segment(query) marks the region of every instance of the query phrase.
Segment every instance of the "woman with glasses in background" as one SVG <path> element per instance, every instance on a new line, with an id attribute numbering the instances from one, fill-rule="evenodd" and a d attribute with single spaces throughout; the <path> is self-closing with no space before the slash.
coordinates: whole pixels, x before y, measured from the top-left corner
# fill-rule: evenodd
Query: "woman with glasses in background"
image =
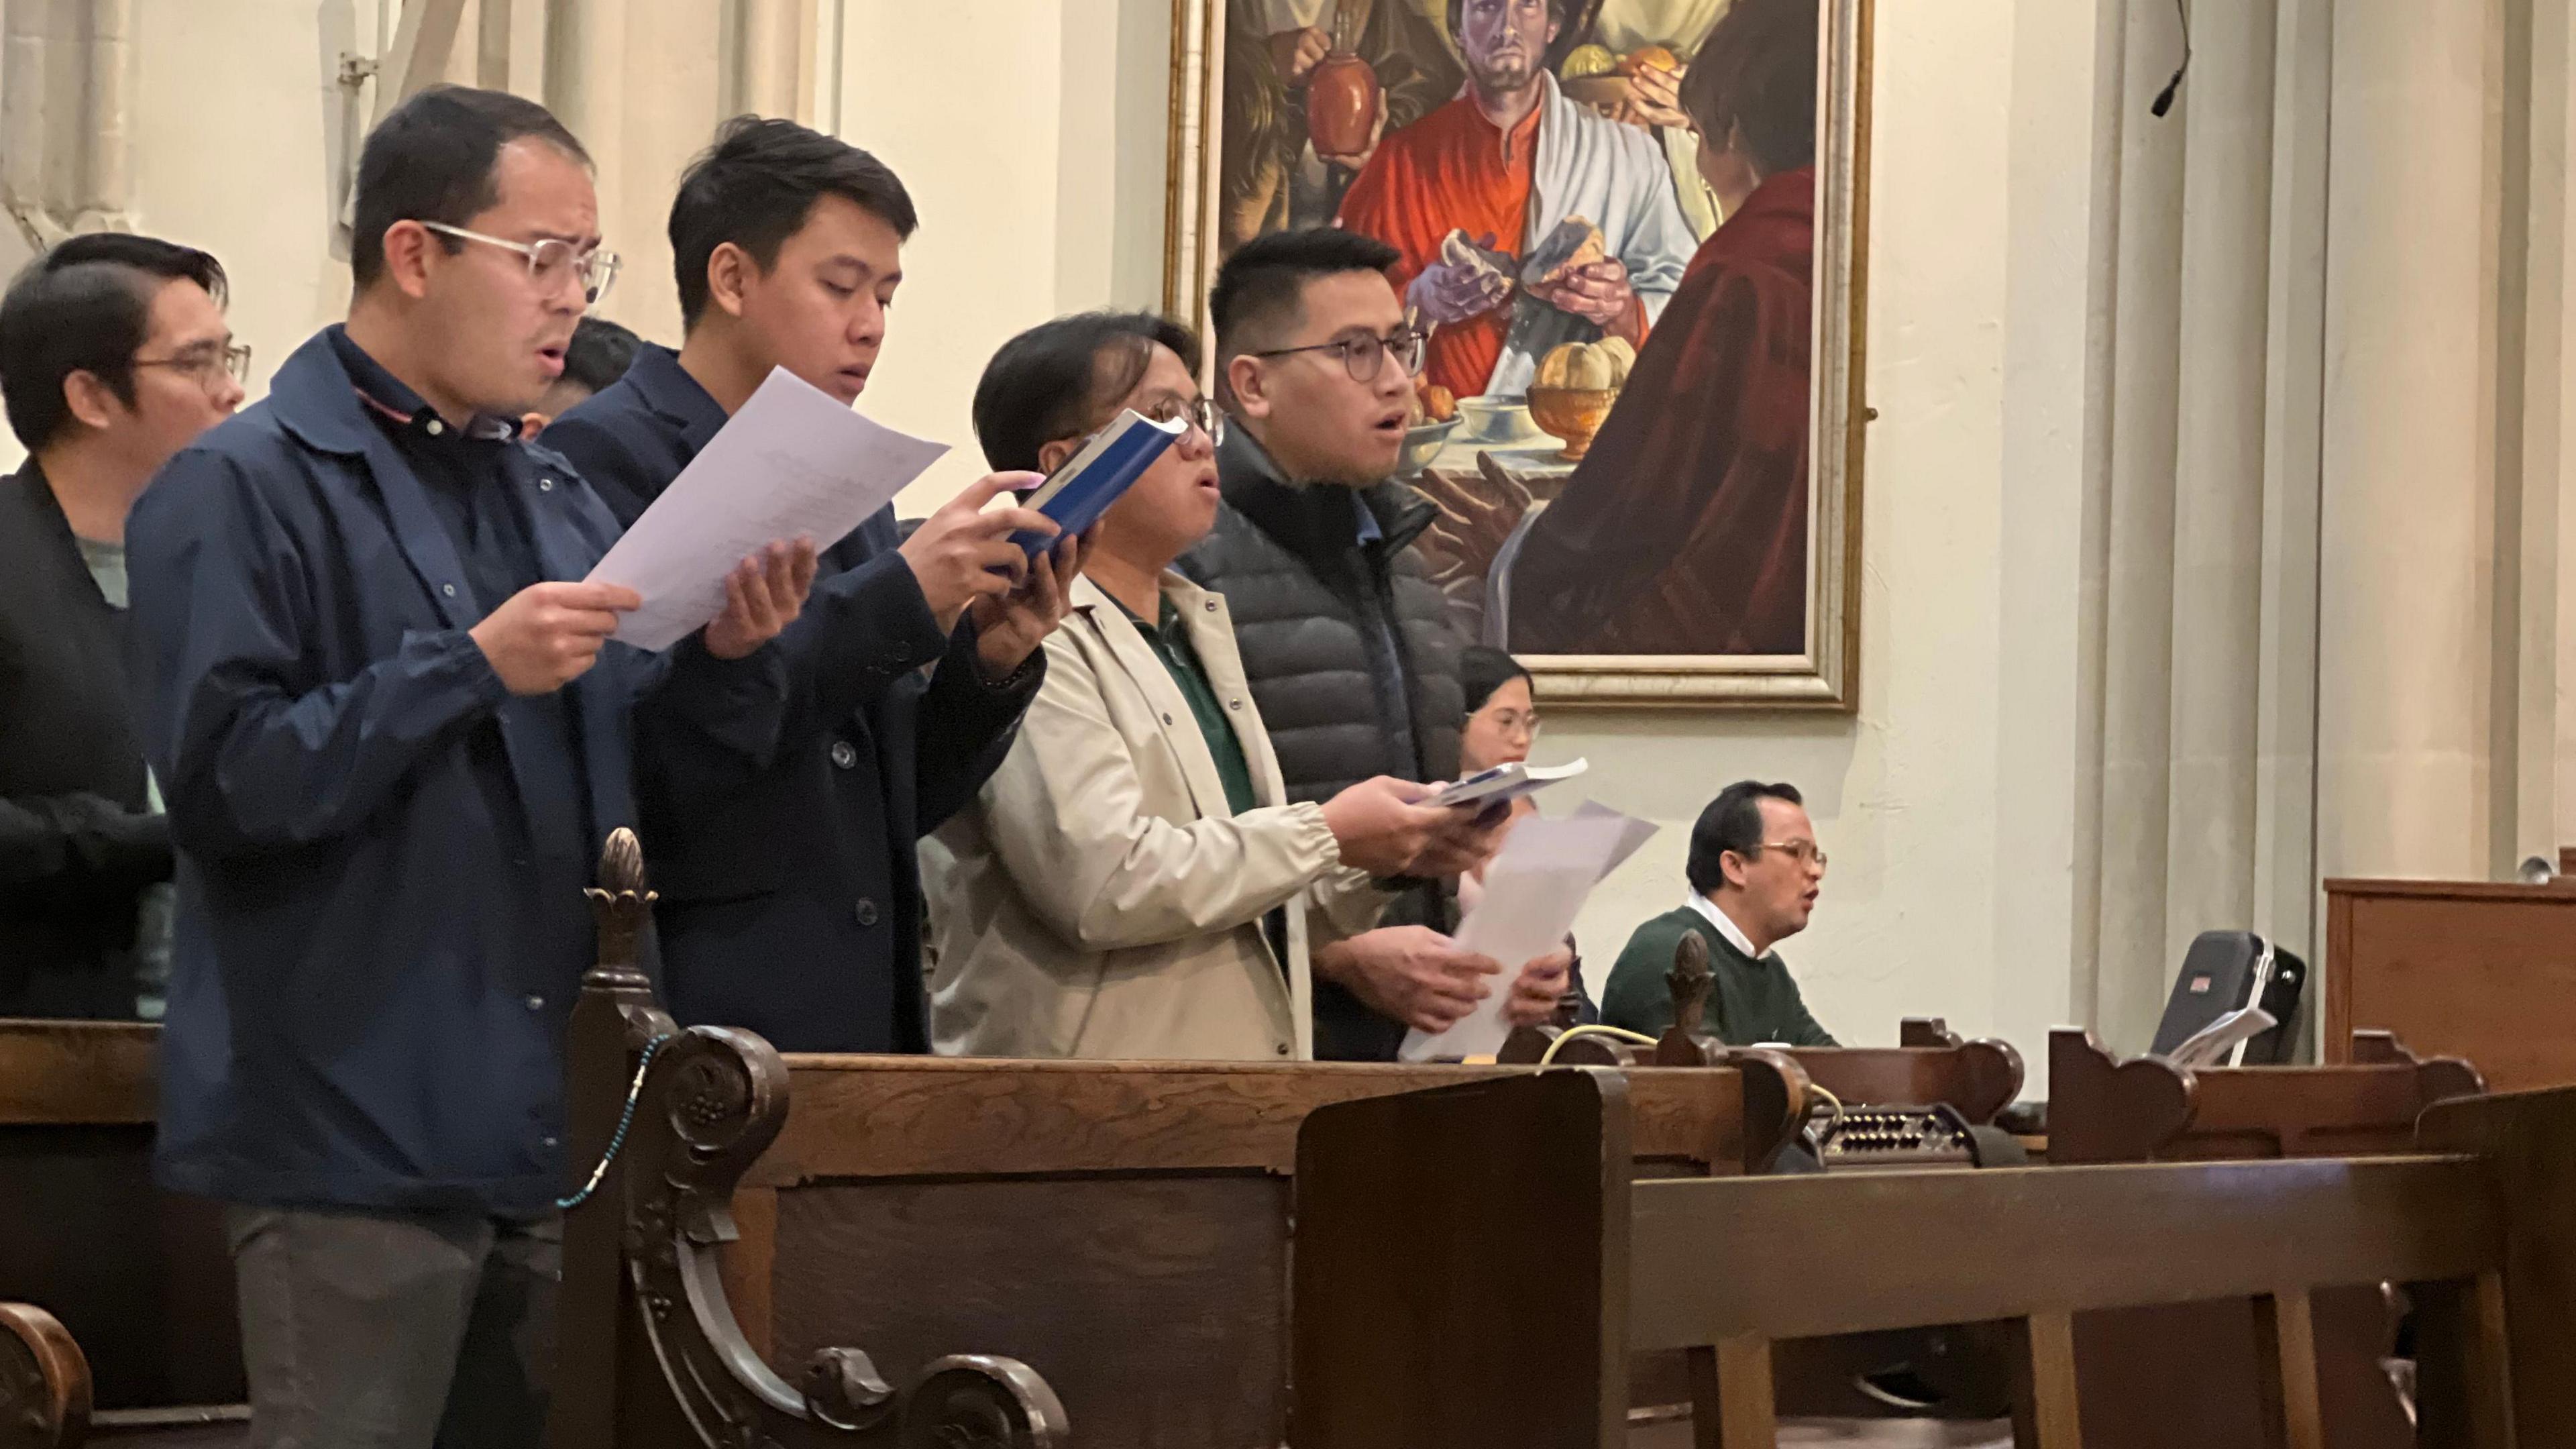
<path id="1" fill-rule="evenodd" d="M 1466 711 L 1460 737 L 1461 779 L 1502 764 L 1526 762 L 1540 734 L 1540 716 L 1534 701 L 1532 676 L 1514 657 L 1502 650 L 1473 644 L 1460 650 L 1459 667 Z M 1568 1002 L 1574 1006 L 1578 1022 L 1598 1021 L 1598 1013 L 1584 986 L 1579 949 L 1570 967 L 1559 1016 Z M 1481 899 L 1484 874 L 1492 854 L 1460 875 L 1457 902 L 1462 915 Z M 1503 835 L 1517 822 L 1538 812 L 1536 798 L 1524 795 L 1512 802 Z M 1577 945 L 1569 935 L 1566 943 L 1571 951 Z M 1503 837 L 1496 838 L 1495 853 L 1501 849 Z"/>
<path id="2" fill-rule="evenodd" d="M 974 400 L 975 427 L 993 468 L 1052 472 L 1125 409 L 1186 430 L 1099 521 L 1064 624 L 1046 639 L 1047 673 L 1010 752 L 976 799 L 922 847 L 933 939 L 932 1022 L 936 1050 L 967 1055 L 1278 1061 L 1312 1056 L 1308 911 L 1329 917 L 1344 935 L 1367 928 L 1385 901 L 1371 878 L 1455 872 L 1479 858 L 1492 834 L 1465 811 L 1428 805 L 1429 787 L 1378 775 L 1316 803 L 1291 803 L 1243 670 L 1225 600 L 1170 569 L 1217 521 L 1217 450 L 1226 422 L 1200 394 L 1188 363 L 1199 347 L 1185 328 L 1150 314 L 1090 313 L 1048 322 L 1008 342 L 988 366 Z"/>

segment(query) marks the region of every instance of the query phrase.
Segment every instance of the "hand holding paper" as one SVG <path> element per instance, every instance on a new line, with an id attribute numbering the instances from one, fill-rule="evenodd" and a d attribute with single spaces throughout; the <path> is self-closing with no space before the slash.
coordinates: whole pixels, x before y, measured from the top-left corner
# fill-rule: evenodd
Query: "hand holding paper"
<path id="1" fill-rule="evenodd" d="M 1653 825 L 1596 807 L 1562 820 L 1535 818 L 1520 821 L 1484 874 L 1484 892 L 1454 936 L 1456 946 L 1509 964 L 1512 969 L 1560 949 L 1592 887 L 1654 831 Z M 1508 991 L 1488 996 L 1478 1009 L 1441 1033 L 1410 1032 L 1398 1055 L 1405 1061 L 1493 1054 L 1509 1034 Z"/>
<path id="2" fill-rule="evenodd" d="M 743 560 L 725 579 L 726 608 L 704 628 L 704 642 L 709 655 L 722 660 L 745 658 L 780 633 L 800 614 L 817 571 L 817 549 L 809 537 L 791 543 L 771 543 L 762 553 Z"/>

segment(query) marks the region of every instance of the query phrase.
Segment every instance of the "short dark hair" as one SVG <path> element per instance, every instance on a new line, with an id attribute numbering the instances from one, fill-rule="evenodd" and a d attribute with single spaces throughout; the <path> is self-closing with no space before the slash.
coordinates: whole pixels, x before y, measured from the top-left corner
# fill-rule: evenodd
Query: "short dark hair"
<path id="1" fill-rule="evenodd" d="M 497 167 L 501 152 L 515 141 L 534 138 L 588 167 L 592 159 L 571 132 L 544 106 L 507 92 L 439 85 L 420 92 L 396 107 L 366 138 L 361 154 L 354 202 L 350 260 L 354 285 L 363 291 L 380 277 L 385 267 L 384 233 L 405 220 L 461 226 L 499 202 Z M 439 241 L 450 253 L 461 248 L 463 241 L 440 234 Z"/>
<path id="2" fill-rule="evenodd" d="M 221 306 L 228 298 L 228 282 L 222 267 L 210 253 L 151 237 L 108 231 L 67 238 L 26 265 L 0 300 L 0 390 L 12 430 L 30 453 L 52 444 L 73 419 L 62 388 L 72 372 L 87 371 L 100 379 L 129 407 L 135 402 L 132 360 L 149 338 L 151 302 L 161 286 L 181 279 L 199 285 Z"/>
<path id="3" fill-rule="evenodd" d="M 694 327 L 708 303 L 707 264 L 718 247 L 730 241 L 765 270 L 774 264 L 781 246 L 805 225 L 817 200 L 838 195 L 883 221 L 907 242 L 919 223 L 914 203 L 896 174 L 874 155 L 839 139 L 785 119 L 739 116 L 722 124 L 712 145 L 692 162 L 681 181 L 667 222 L 684 327 Z"/>
<path id="4" fill-rule="evenodd" d="M 595 395 L 622 378 L 642 343 L 635 332 L 606 319 L 586 314 L 579 320 L 565 353 L 562 380 Z"/>
<path id="5" fill-rule="evenodd" d="M 1730 852 L 1749 858 L 1762 843 L 1764 828 L 1760 800 L 1771 799 L 1802 806 L 1802 794 L 1791 784 L 1744 780 L 1727 786 L 1702 812 L 1692 828 L 1685 871 L 1692 891 L 1705 895 L 1725 882 L 1721 856 Z"/>
<path id="6" fill-rule="evenodd" d="M 1530 672 L 1506 651 L 1479 644 L 1462 647 L 1459 657 L 1459 674 L 1464 696 L 1463 714 L 1471 715 L 1483 706 L 1497 689 L 1512 679 L 1530 680 Z"/>
<path id="7" fill-rule="evenodd" d="M 1816 95 L 1819 42 L 1818 0 L 1735 0 L 1691 60 L 1679 96 L 1680 104 L 1712 146 L 1723 146 L 1731 129 L 1740 131 L 1746 151 L 1765 176 L 1813 164 L 1816 146 Z"/>
<path id="8" fill-rule="evenodd" d="M 1281 319 L 1301 316 L 1304 285 L 1312 279 L 1362 271 L 1386 273 L 1402 256 L 1395 247 L 1375 238 L 1331 226 L 1263 233 L 1240 245 L 1221 262 L 1209 296 L 1209 312 L 1221 355 L 1229 357 L 1249 349 L 1247 333 L 1272 331 Z"/>
<path id="9" fill-rule="evenodd" d="M 1092 428 L 1109 402 L 1130 392 L 1148 369 L 1154 344 L 1169 349 L 1187 365 L 1195 365 L 1198 339 L 1184 325 L 1150 312 L 1092 311 L 1051 320 L 1016 335 L 997 351 L 980 378 L 972 404 L 973 424 L 990 466 L 997 470 L 1039 470 L 1039 454 L 1045 444 Z"/>

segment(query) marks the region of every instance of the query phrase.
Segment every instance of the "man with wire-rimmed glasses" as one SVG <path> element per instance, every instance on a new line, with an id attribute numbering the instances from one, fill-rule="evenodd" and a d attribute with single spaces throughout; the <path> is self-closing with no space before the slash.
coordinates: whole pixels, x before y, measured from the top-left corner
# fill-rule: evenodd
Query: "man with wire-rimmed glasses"
<path id="1" fill-rule="evenodd" d="M 1211 293 L 1221 389 L 1232 423 L 1217 455 L 1224 503 L 1213 533 L 1179 564 L 1185 575 L 1229 600 L 1244 666 L 1292 801 L 1323 801 L 1374 775 L 1428 783 L 1456 776 L 1463 705 L 1458 639 L 1448 622 L 1443 596 L 1411 544 L 1436 511 L 1415 492 L 1393 480 L 1424 342 L 1385 276 L 1397 253 L 1377 240 L 1332 228 L 1258 236 L 1225 259 Z M 1409 1028 L 1438 1032 L 1506 982 L 1502 963 L 1459 950 L 1446 934 L 1454 925 L 1454 886 L 1444 880 L 1405 880 L 1382 925 L 1350 937 L 1315 944 L 1314 1053 L 1322 1059 L 1394 1060 Z M 1562 993 L 1569 959 L 1561 954 L 1512 966 L 1533 1000 Z"/>
<path id="2" fill-rule="evenodd" d="M 0 393 L 30 461 L 0 485 L 0 1016 L 127 1018 L 157 1013 L 167 968 L 171 858 L 168 829 L 127 702 L 124 666 L 127 512 L 160 465 L 240 405 L 250 357 L 226 325 L 224 271 L 208 253 L 151 237 L 102 232 L 66 240 L 28 266 L 0 303 Z"/>
<path id="3" fill-rule="evenodd" d="M 542 106 L 498 92 L 437 88 L 399 105 L 365 142 L 356 189 L 349 318 L 303 344 L 274 377 L 267 398 L 170 460 L 136 506 L 130 526 L 134 688 L 146 753 L 167 795 L 179 890 L 155 1165 L 165 1185 L 226 1203 L 257 1446 L 534 1446 L 542 1433 L 563 1184 L 562 1037 L 594 937 L 581 894 L 603 833 L 632 821 L 632 722 L 701 730 L 749 755 L 766 752 L 783 724 L 787 679 L 772 638 L 799 612 L 815 565 L 812 544 L 773 543 L 728 576 L 725 612 L 659 657 L 608 639 L 633 591 L 581 582 L 617 533 L 613 516 L 571 468 L 520 439 L 518 420 L 557 375 L 577 320 L 613 276 L 583 148 Z"/>

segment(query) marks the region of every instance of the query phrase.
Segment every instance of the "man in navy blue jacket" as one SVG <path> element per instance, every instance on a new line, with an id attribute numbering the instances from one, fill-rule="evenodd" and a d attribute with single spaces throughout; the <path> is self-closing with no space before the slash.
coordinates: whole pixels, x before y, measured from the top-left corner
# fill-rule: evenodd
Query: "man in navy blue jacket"
<path id="1" fill-rule="evenodd" d="M 538 1442 L 560 1241 L 562 1035 L 593 941 L 580 891 L 603 833 L 631 819 L 629 716 L 696 731 L 751 757 L 775 748 L 789 683 L 774 637 L 797 612 L 813 571 L 812 545 L 775 545 L 730 576 L 725 614 L 663 657 L 607 640 L 633 591 L 579 583 L 616 535 L 615 520 L 563 460 L 519 441 L 516 420 L 557 372 L 576 319 L 612 274 L 583 149 L 541 106 L 496 92 L 438 89 L 407 100 L 366 141 L 357 185 L 350 316 L 295 352 L 263 401 L 174 457 L 140 499 L 129 524 L 134 682 L 146 751 L 165 791 L 178 860 L 177 940 L 161 1071 L 159 1171 L 166 1186 L 228 1202 L 257 1445 L 511 1446 Z"/>
<path id="2" fill-rule="evenodd" d="M 784 641 L 800 679 L 782 747 L 766 768 L 748 769 L 697 734 L 648 728 L 639 736 L 642 837 L 656 887 L 666 998 L 679 1021 L 748 1027 L 784 1050 L 878 1052 L 927 1050 L 916 842 L 971 800 L 1004 756 L 1043 674 L 1042 640 L 1060 618 L 1079 552 L 1074 539 L 1029 563 L 1007 537 L 1017 527 L 1054 528 L 1027 510 L 982 506 L 1032 474 L 987 477 L 899 543 L 891 506 L 827 550 L 812 605 Z M 642 513 L 777 366 L 847 403 L 857 399 L 877 359 L 915 210 L 898 178 L 869 153 L 786 120 L 731 121 L 682 179 L 669 222 L 686 333 L 681 350 L 645 346 L 623 379 L 550 425 L 544 441 L 564 452 L 628 524 Z"/>

